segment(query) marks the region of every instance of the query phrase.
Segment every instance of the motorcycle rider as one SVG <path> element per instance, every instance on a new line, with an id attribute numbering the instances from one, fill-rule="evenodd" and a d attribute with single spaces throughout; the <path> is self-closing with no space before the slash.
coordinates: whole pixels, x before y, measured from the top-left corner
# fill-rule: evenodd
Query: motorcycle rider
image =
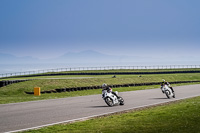
<path id="1" fill-rule="evenodd" d="M 102 91 L 106 90 L 109 94 L 110 92 L 118 98 L 119 98 L 117 94 L 111 90 L 113 89 L 106 84 L 104 82 L 102 85 Z"/>
<path id="2" fill-rule="evenodd" d="M 163 86 L 166 85 L 173 91 L 171 92 L 174 92 L 173 88 L 170 86 L 169 82 L 167 82 L 164 78 L 163 81 L 161 84 L 161 89 L 164 94 Z"/>

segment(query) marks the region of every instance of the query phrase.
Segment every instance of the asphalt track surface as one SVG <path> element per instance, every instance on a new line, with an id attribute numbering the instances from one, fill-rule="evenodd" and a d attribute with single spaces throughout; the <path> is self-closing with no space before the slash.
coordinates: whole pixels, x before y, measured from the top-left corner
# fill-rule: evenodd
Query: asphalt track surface
<path id="1" fill-rule="evenodd" d="M 101 94 L 97 95 L 74 97 L 57 99 L 49 100 L 45 100 L 29 102 L 20 103 L 6 104 L 0 105 L 0 132 L 16 132 L 25 130 L 38 128 L 51 125 L 68 122 L 72 122 L 78 120 L 83 120 L 103 115 L 110 114 L 126 110 L 129 110 L 144 107 L 160 104 L 177 100 L 198 96 L 200 96 L 200 85 L 190 85 L 186 86 L 173 87 L 176 94 L 176 98 L 167 99 L 166 95 L 162 93 L 160 89 L 155 89 L 134 91 L 124 92 L 118 94 L 123 97 L 125 101 L 125 106 L 120 106 L 108 107 L 101 97 Z"/>

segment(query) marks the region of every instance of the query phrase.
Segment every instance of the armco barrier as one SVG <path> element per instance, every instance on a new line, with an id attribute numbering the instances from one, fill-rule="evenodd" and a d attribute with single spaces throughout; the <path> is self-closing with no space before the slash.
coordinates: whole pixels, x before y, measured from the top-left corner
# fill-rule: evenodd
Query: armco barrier
<path id="1" fill-rule="evenodd" d="M 183 69 L 194 68 L 200 68 L 200 65 L 153 65 L 151 66 L 147 65 L 145 66 L 105 66 L 91 67 L 76 67 L 64 68 L 48 69 L 43 70 L 29 71 L 22 72 L 8 73 L 0 74 L 0 78 L 9 78 L 17 76 L 30 75 L 38 74 L 38 75 L 42 73 L 60 72 L 66 72 L 77 71 L 81 72 L 79 71 L 97 70 L 125 70 L 130 69 L 128 70 L 147 69 L 154 69 L 158 70 L 165 69 L 180 69 L 185 68 Z"/>
<path id="2" fill-rule="evenodd" d="M 41 94 L 48 93 L 55 93 L 68 92 L 79 91 L 84 90 L 99 89 L 102 87 L 100 86 L 88 86 L 86 87 L 69 88 L 62 88 L 51 90 L 45 91 L 41 91 Z M 153 85 L 159 85 L 162 83 L 160 82 L 151 82 L 147 83 L 134 83 L 126 84 L 122 84 L 108 85 L 112 88 L 126 87 L 137 86 Z M 173 81 L 175 82 L 170 82 L 170 84 L 186 83 L 199 82 L 200 82 L 200 81 Z M 35 94 L 32 92 L 24 92 L 27 94 Z"/>
<path id="3" fill-rule="evenodd" d="M 99 73 L 91 72 L 85 72 L 69 73 L 71 72 L 67 73 L 61 73 L 63 72 L 57 73 L 46 74 L 42 74 L 26 75 L 14 76 L 15 78 L 22 77 L 31 77 L 46 76 L 51 76 L 66 75 L 129 75 L 133 74 L 136 75 L 151 74 L 169 74 L 184 73 L 200 73 L 200 71 L 199 70 L 196 70 L 192 71 L 168 71 L 152 72 L 104 72 L 100 73 L 99 71 Z M 14 78 L 12 77 L 4 77 L 4 79 L 9 78 Z"/>

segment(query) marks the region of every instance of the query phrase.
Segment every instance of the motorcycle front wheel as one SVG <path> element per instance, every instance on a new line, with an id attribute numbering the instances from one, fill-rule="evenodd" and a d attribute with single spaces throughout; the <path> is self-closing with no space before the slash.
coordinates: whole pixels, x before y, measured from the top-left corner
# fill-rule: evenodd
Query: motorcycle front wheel
<path id="1" fill-rule="evenodd" d="M 113 101 L 110 97 L 106 97 L 105 100 L 106 104 L 111 107 L 114 105 Z"/>
<path id="2" fill-rule="evenodd" d="M 169 94 L 170 96 L 170 92 L 168 90 L 166 91 L 165 92 L 165 93 L 168 99 L 169 98 L 170 98 Z"/>

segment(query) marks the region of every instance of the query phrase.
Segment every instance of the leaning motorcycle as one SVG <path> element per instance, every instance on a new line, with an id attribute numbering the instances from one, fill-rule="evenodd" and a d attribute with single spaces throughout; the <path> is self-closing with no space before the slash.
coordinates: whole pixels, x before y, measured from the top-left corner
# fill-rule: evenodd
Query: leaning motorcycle
<path id="1" fill-rule="evenodd" d="M 167 98 L 171 98 L 171 97 L 175 98 L 175 92 L 172 92 L 171 88 L 167 85 L 164 85 L 162 89 L 162 91 L 166 94 Z"/>
<path id="2" fill-rule="evenodd" d="M 114 94 L 112 94 L 111 90 L 109 93 L 107 90 L 103 90 L 102 93 L 102 97 L 107 105 L 111 107 L 115 105 L 124 105 L 124 99 L 122 97 L 118 96 L 118 99 Z M 118 92 L 116 91 L 114 92 L 118 95 Z"/>

